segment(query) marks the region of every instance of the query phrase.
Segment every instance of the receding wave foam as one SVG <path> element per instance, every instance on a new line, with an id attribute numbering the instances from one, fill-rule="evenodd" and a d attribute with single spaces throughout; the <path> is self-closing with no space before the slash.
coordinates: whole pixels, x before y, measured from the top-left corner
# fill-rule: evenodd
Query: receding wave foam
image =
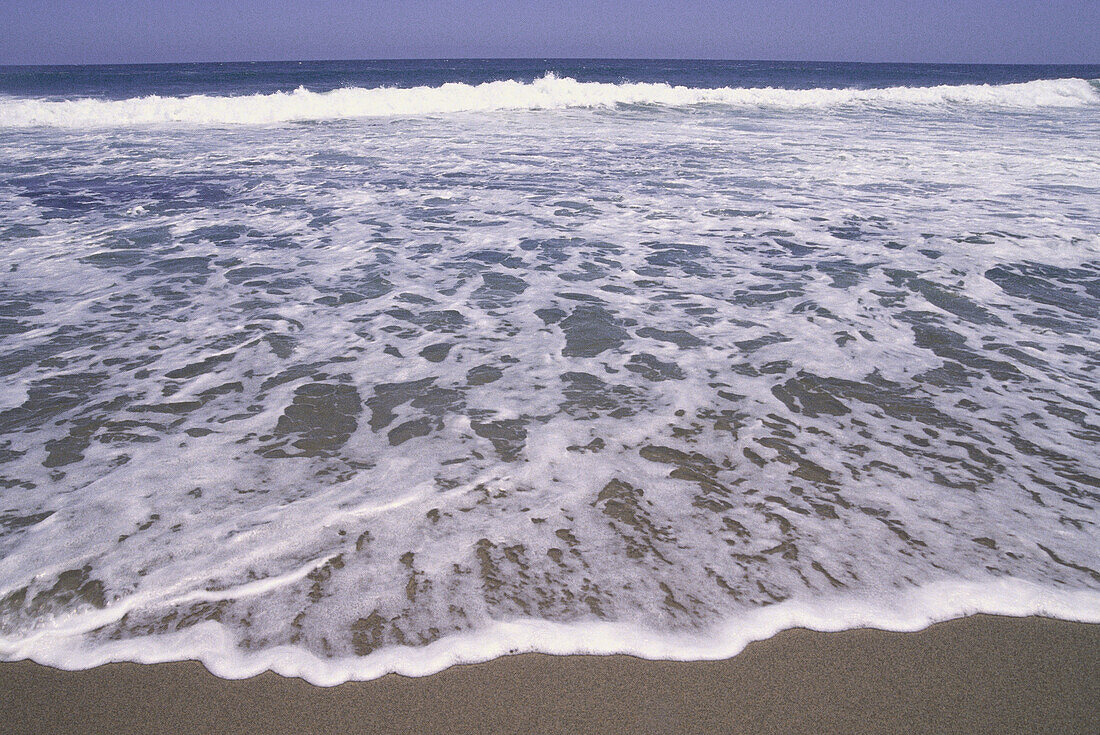
<path id="1" fill-rule="evenodd" d="M 7 660 L 27 659 L 70 670 L 86 669 L 116 661 L 151 663 L 198 659 L 214 674 L 227 679 L 244 679 L 270 670 L 284 676 L 300 677 L 316 685 L 331 686 L 351 680 L 371 680 L 392 672 L 412 677 L 434 674 L 456 664 L 477 663 L 511 654 L 537 652 L 558 655 L 587 654 L 627 654 L 656 660 L 716 660 L 736 656 L 751 642 L 767 639 L 782 631 L 798 627 L 827 632 L 864 627 L 911 633 L 939 622 L 979 613 L 1019 616 L 1035 615 L 1100 624 L 1100 593 L 1090 590 L 1055 590 L 1017 579 L 1006 578 L 992 582 L 944 581 L 906 591 L 889 600 L 836 596 L 809 601 L 788 601 L 729 620 L 705 632 L 661 632 L 617 622 L 562 623 L 543 620 L 502 621 L 482 629 L 453 635 L 420 648 L 391 647 L 364 657 L 323 658 L 293 646 L 279 646 L 255 652 L 242 651 L 224 626 L 211 620 L 173 634 L 107 642 L 90 648 L 79 635 L 119 614 L 106 610 L 48 627 L 28 639 L 16 640 L 0 637 L 0 657 Z"/>
<path id="2" fill-rule="evenodd" d="M 815 109 L 848 106 L 911 106 L 988 105 L 1020 108 L 1075 107 L 1100 104 L 1100 94 L 1090 81 L 1079 79 L 1045 80 L 1003 85 L 972 85 L 862 89 L 697 88 L 655 83 L 606 83 L 582 82 L 549 74 L 530 83 L 508 80 L 474 85 L 451 83 L 435 87 L 393 88 L 345 88 L 319 94 L 300 87 L 293 92 L 243 96 L 142 97 L 121 100 L 79 99 L 72 100 L 0 99 L 0 127 L 46 126 L 80 128 L 168 123 L 257 125 L 301 121 L 514 110 L 540 110 L 574 108 L 611 108 L 622 105 L 766 107 L 784 109 Z"/>

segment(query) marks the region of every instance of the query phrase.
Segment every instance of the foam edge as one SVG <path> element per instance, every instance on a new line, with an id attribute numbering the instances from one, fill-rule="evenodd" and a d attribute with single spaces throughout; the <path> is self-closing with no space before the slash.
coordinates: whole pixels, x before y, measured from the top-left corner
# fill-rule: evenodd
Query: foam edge
<path id="1" fill-rule="evenodd" d="M 802 628 L 824 632 L 863 628 L 912 633 L 936 623 L 980 613 L 1022 617 L 1034 615 L 1084 623 L 1100 623 L 1100 590 L 1056 590 L 1018 579 L 1006 578 L 990 582 L 942 581 L 905 591 L 888 600 L 835 596 L 808 601 L 792 600 L 761 608 L 698 633 L 663 633 L 623 623 L 568 624 L 543 621 L 502 621 L 480 631 L 454 634 L 422 647 L 387 647 L 363 657 L 324 659 L 302 649 L 283 645 L 256 652 L 241 651 L 223 626 L 211 620 L 175 634 L 110 642 L 90 648 L 82 643 L 78 634 L 38 635 L 22 640 L 0 638 L 0 660 L 28 660 L 65 670 L 82 670 L 113 662 L 158 663 L 198 659 L 212 674 L 225 679 L 244 679 L 270 670 L 282 676 L 301 678 L 314 685 L 330 686 L 353 680 L 370 680 L 392 673 L 414 677 L 427 676 L 459 664 L 481 663 L 506 655 L 535 652 L 556 655 L 594 654 L 599 655 L 625 654 L 647 659 L 690 661 L 727 659 L 738 654 L 751 642 L 767 639 L 787 629 Z"/>

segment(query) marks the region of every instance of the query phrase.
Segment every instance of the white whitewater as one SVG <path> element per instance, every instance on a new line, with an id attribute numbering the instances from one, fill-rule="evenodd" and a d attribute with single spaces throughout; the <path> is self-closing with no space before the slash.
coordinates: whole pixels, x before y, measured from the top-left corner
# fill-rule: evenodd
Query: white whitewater
<path id="1" fill-rule="evenodd" d="M 867 627 L 898 632 L 916 632 L 934 623 L 978 613 L 1023 616 L 1035 615 L 1100 624 L 1100 591 L 1055 592 L 1024 581 L 1008 579 L 989 584 L 939 583 L 903 592 L 889 600 L 863 600 L 831 595 L 807 603 L 784 602 L 693 633 L 674 632 L 658 635 L 651 629 L 630 624 L 599 622 L 572 625 L 545 621 L 495 622 L 475 632 L 465 632 L 416 648 L 387 648 L 369 656 L 323 657 L 296 647 L 274 647 L 257 653 L 243 653 L 221 625 L 209 621 L 170 635 L 110 642 L 88 648 L 80 636 L 121 613 L 83 618 L 76 627 L 60 626 L 19 641 L 0 640 L 0 656 L 10 660 L 27 658 L 62 669 L 84 669 L 119 661 L 151 664 L 196 659 L 215 675 L 230 679 L 245 679 L 269 671 L 288 677 L 300 677 L 318 686 L 331 686 L 352 680 L 370 680 L 392 673 L 415 677 L 433 674 L 455 665 L 484 662 L 502 656 L 533 652 L 557 655 L 597 655 L 626 654 L 649 659 L 691 661 L 718 660 L 738 655 L 748 644 L 796 627 L 825 632 Z"/>
<path id="2" fill-rule="evenodd" d="M 473 85 L 454 83 L 433 87 L 395 88 L 348 88 L 318 93 L 303 88 L 266 95 L 230 96 L 147 97 L 119 100 L 82 99 L 66 100 L 0 98 L 0 127 L 50 126 L 76 128 L 177 123 L 204 125 L 250 125 L 392 116 L 417 116 L 463 112 L 581 108 L 613 108 L 620 105 L 655 105 L 678 107 L 705 105 L 791 109 L 815 109 L 858 106 L 886 107 L 907 106 L 978 105 L 1022 108 L 1075 107 L 1100 104 L 1100 92 L 1086 79 L 1045 80 L 1001 85 L 970 85 L 868 89 L 695 88 L 655 83 L 611 83 L 582 82 L 549 74 L 530 83 L 508 80 Z"/>
<path id="3" fill-rule="evenodd" d="M 826 90 L 689 89 L 657 84 L 591 84 L 549 77 L 534 82 L 181 99 L 0 100 L 0 609 L 0 656 L 79 668 L 114 660 L 200 659 L 217 675 L 240 678 L 268 668 L 325 685 L 397 671 L 414 675 L 518 651 L 612 653 L 687 659 L 723 657 L 791 625 L 828 630 L 866 625 L 906 631 L 968 613 L 1038 614 L 1100 623 L 1100 322 L 1100 107 L 1093 83 L 1072 79 L 994 86 Z"/>

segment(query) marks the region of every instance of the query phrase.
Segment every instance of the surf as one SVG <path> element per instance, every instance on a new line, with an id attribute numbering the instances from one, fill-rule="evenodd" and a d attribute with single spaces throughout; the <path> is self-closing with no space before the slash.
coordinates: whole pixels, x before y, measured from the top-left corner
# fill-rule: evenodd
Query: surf
<path id="1" fill-rule="evenodd" d="M 711 106 L 746 109 L 759 108 L 794 111 L 851 108 L 917 108 L 998 107 L 1024 109 L 1085 107 L 1100 104 L 1100 93 L 1092 81 L 1074 78 L 993 85 L 949 85 L 914 87 L 804 89 L 719 87 L 711 88 L 681 86 L 664 83 L 623 83 L 583 82 L 549 73 L 533 81 L 502 80 L 478 84 L 448 83 L 437 86 L 345 88 L 320 93 L 301 87 L 289 92 L 232 96 L 196 95 L 177 97 L 147 96 L 119 100 L 16 98 L 0 99 L 0 128 L 48 127 L 84 129 L 167 124 L 232 126 L 393 117 L 415 117 L 461 113 L 579 109 L 608 109 L 636 105 L 672 108 Z"/>

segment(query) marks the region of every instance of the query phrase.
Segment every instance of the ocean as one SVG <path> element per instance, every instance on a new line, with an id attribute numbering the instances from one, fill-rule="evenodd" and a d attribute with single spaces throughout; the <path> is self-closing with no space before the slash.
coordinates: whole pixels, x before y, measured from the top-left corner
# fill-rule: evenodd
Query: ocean
<path id="1" fill-rule="evenodd" d="M 916 629 L 976 611 L 1100 622 L 1100 66 L 1054 67 L 679 61 L 489 60 L 0 68 L 0 656 L 80 669 L 105 662 L 198 659 L 220 677 L 243 677 L 269 669 L 324 685 L 396 672 L 418 675 L 514 652 L 625 653 L 664 659 L 721 658 L 787 627 Z"/>

